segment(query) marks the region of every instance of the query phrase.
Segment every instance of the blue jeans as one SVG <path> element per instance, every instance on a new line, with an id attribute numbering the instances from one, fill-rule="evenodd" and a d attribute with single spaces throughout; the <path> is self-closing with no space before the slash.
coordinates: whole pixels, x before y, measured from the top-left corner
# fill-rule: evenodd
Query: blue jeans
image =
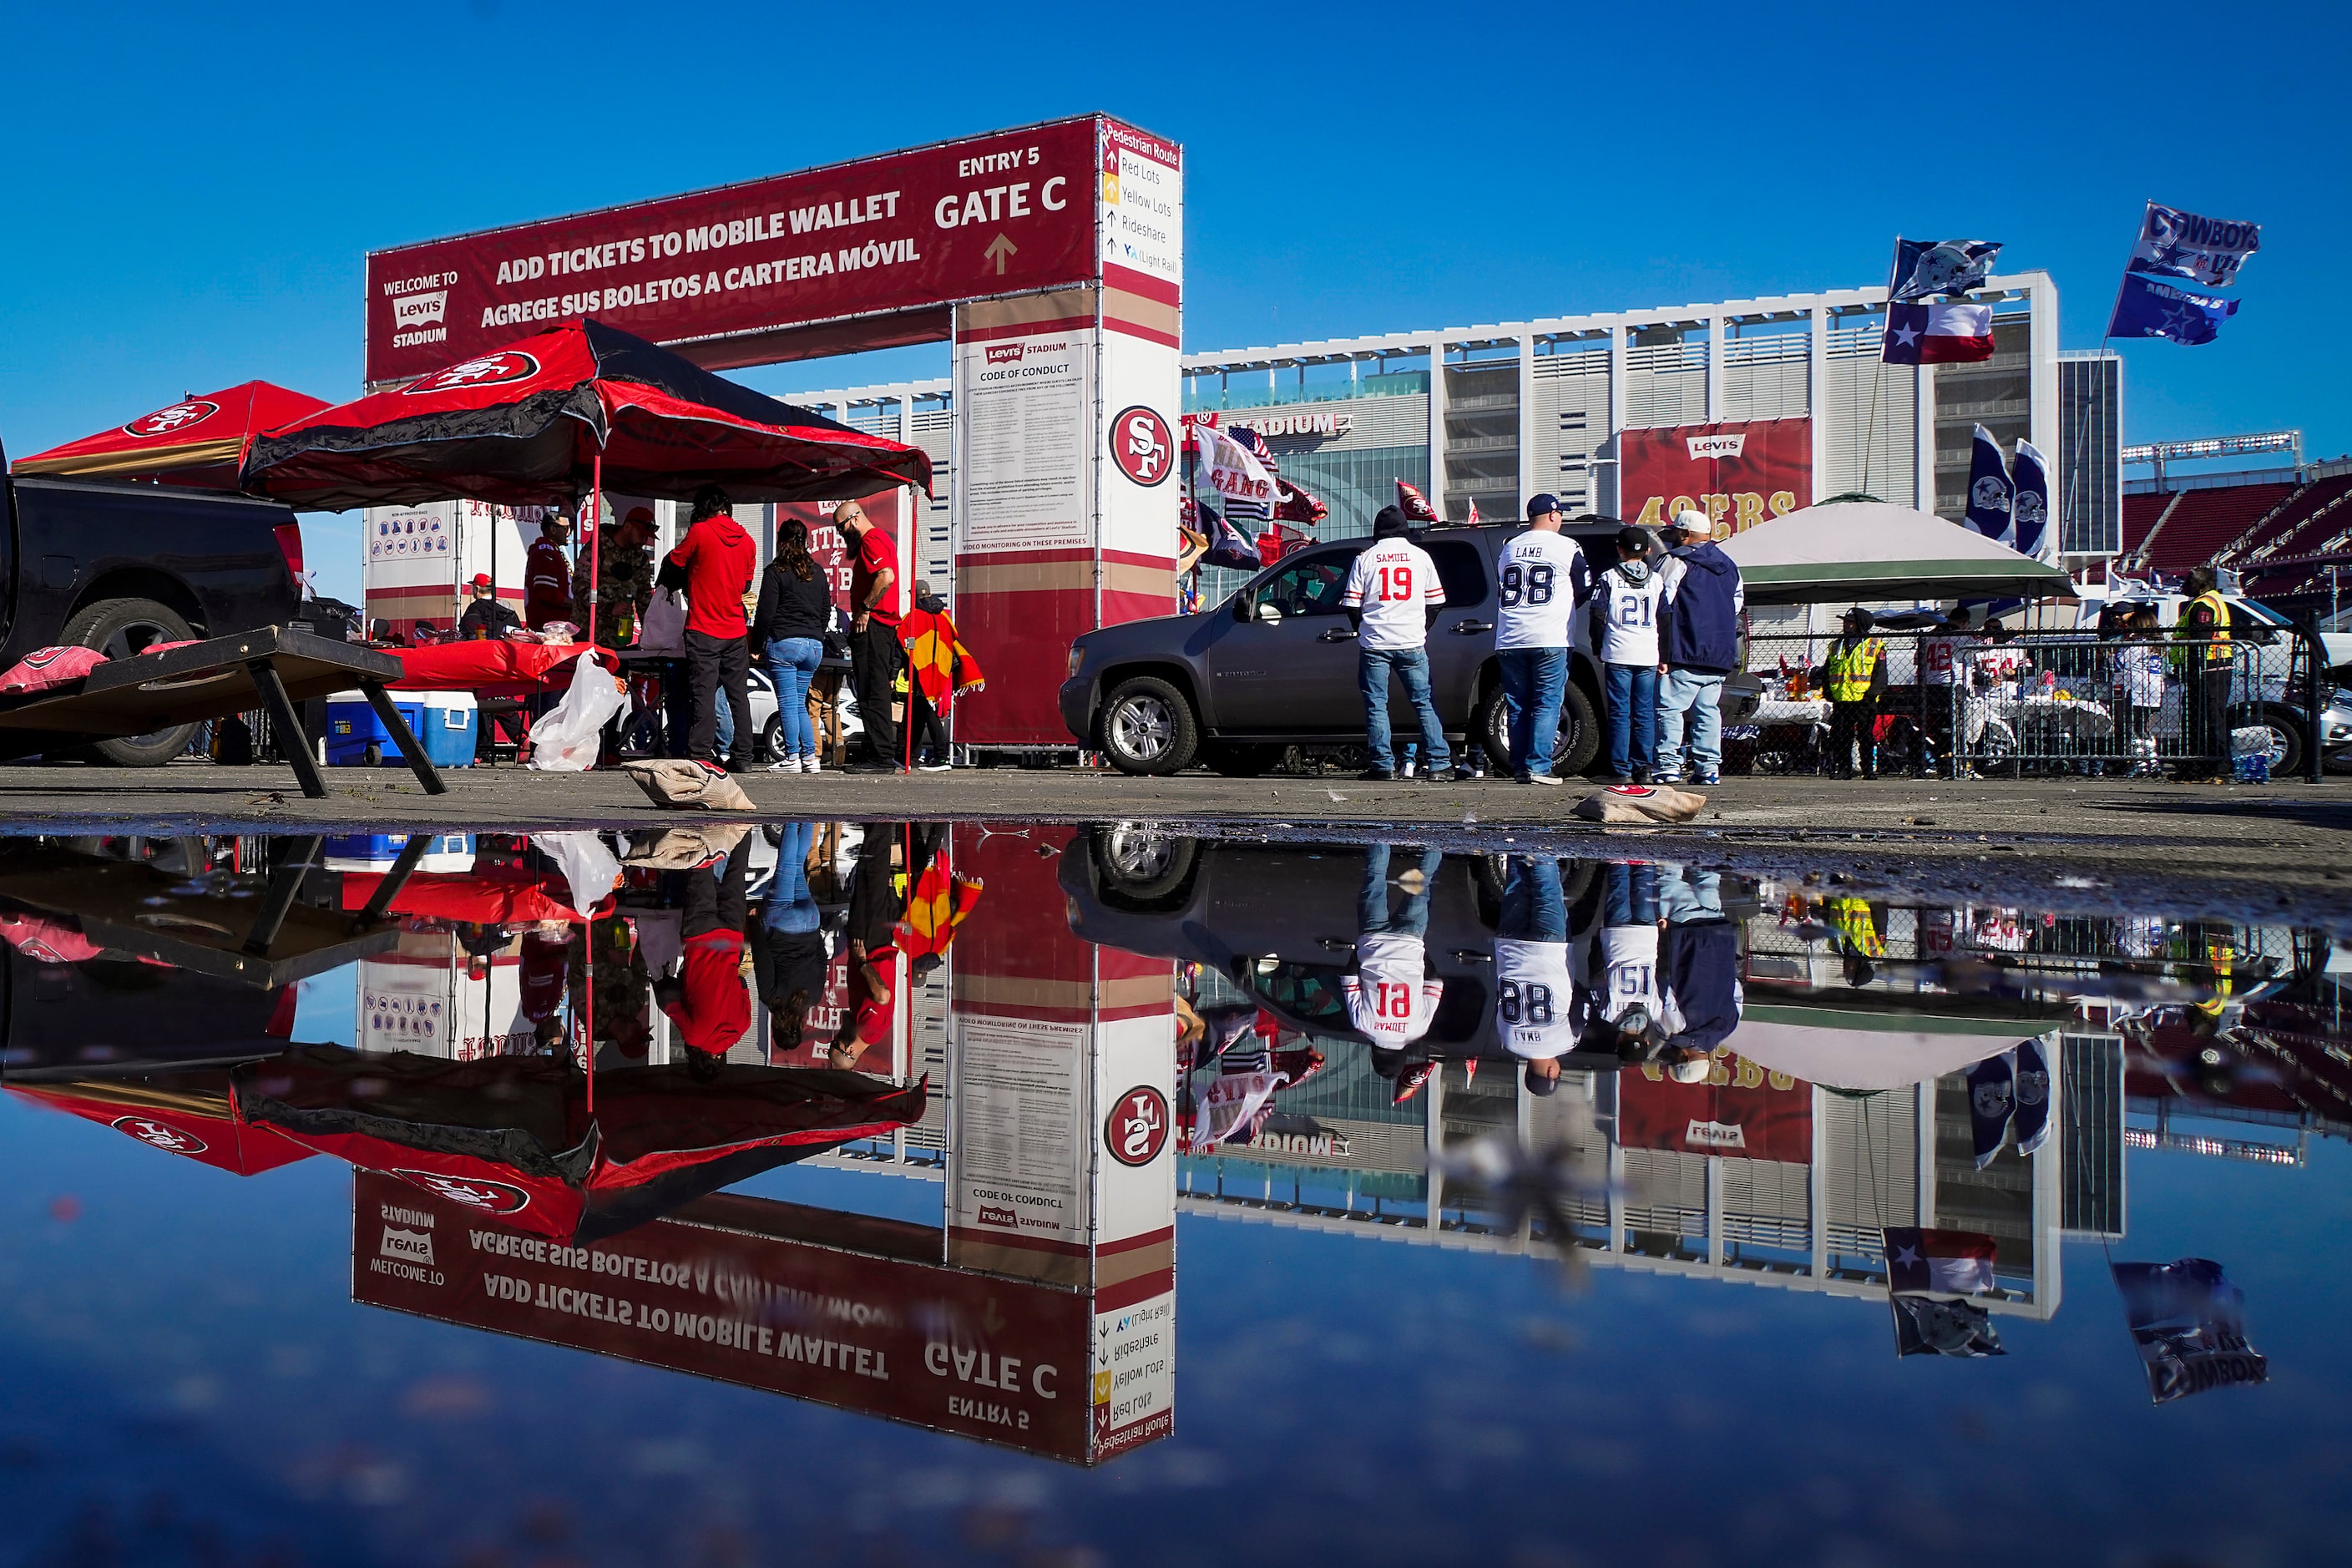
<path id="1" fill-rule="evenodd" d="M 1430 913 L 1430 898 L 1442 868 L 1442 851 L 1425 847 L 1420 850 L 1416 863 L 1423 881 L 1419 890 L 1406 893 L 1402 908 L 1391 911 L 1390 888 L 1391 845 L 1377 842 L 1367 849 L 1363 881 L 1360 895 L 1359 916 L 1360 936 L 1389 934 L 1425 937 Z"/>
<path id="2" fill-rule="evenodd" d="M 1365 707 L 1370 767 L 1388 771 L 1395 766 L 1388 700 L 1391 668 L 1402 681 L 1418 719 L 1424 771 L 1432 773 L 1451 767 L 1451 754 L 1431 696 L 1427 650 L 1419 647 L 1405 649 L 1359 648 L 1360 689 Z"/>
<path id="3" fill-rule="evenodd" d="M 1664 677 L 1657 706 L 1660 732 L 1656 753 L 1660 769 L 1670 775 L 1682 773 L 1685 738 L 1687 731 L 1693 765 L 1702 773 L 1717 773 L 1721 765 L 1721 714 L 1719 701 L 1726 676 L 1675 668 Z"/>
<path id="4" fill-rule="evenodd" d="M 761 922 L 766 930 L 782 933 L 804 933 L 819 930 L 822 913 L 814 900 L 806 878 L 806 867 L 814 835 L 814 825 L 807 821 L 784 824 L 774 875 L 762 909 Z"/>
<path id="5" fill-rule="evenodd" d="M 1496 935 L 1507 939 L 1564 944 L 1569 939 L 1565 905 L 1558 860 L 1548 857 L 1513 857 L 1507 859 Z"/>
<path id="6" fill-rule="evenodd" d="M 814 726 L 806 704 L 811 683 L 824 658 L 824 644 L 820 638 L 789 637 L 769 641 L 764 653 L 764 662 L 776 695 L 782 736 L 777 761 L 788 757 L 814 758 L 817 750 Z"/>
<path id="7" fill-rule="evenodd" d="M 1611 773 L 1621 777 L 1638 770 L 1646 771 L 1654 766 L 1658 672 L 1654 666 L 1605 665 L 1604 668 Z"/>
<path id="8" fill-rule="evenodd" d="M 1654 864 L 1613 862 L 1607 867 L 1604 880 L 1603 925 L 1613 928 L 1654 925 L 1659 917 L 1659 868 Z"/>
<path id="9" fill-rule="evenodd" d="M 1517 647 L 1497 651 L 1498 667 L 1508 711 L 1509 767 L 1516 778 L 1549 774 L 1556 747 L 1568 665 L 1568 650 L 1563 647 Z"/>

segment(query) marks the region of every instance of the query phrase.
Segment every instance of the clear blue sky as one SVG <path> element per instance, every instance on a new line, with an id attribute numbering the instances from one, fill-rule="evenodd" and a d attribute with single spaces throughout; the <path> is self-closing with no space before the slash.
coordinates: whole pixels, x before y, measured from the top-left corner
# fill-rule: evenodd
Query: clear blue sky
<path id="1" fill-rule="evenodd" d="M 2300 425 L 2315 454 L 2352 448 L 2352 410 L 2340 388 L 2341 298 L 2326 292 L 2328 258 L 2352 255 L 2344 175 L 2352 34 L 2339 7 L 2294 5 L 2053 6 L 2024 26 L 1875 5 L 1074 7 L 541 5 L 503 0 L 364 7 L 26 7 L 12 13 L 0 150 L 10 230 L 0 258 L 0 440 L 25 454 L 201 390 L 258 375 L 334 398 L 358 390 L 362 252 L 371 247 L 759 175 L 1092 109 L 1117 112 L 1188 148 L 1188 347 L 1210 348 L 1857 285 L 1883 279 L 1893 235 L 2000 238 L 2006 266 L 2049 269 L 2061 286 L 2064 346 L 2094 346 L 2144 199 L 2264 224 L 2264 248 L 2239 287 L 2246 307 L 2213 346 L 2127 345 L 2126 436 L 2135 440 Z M 929 350 L 858 366 L 823 362 L 750 377 L 780 392 L 931 370 L 944 356 Z M 356 598 L 356 523 L 312 525 L 326 588 Z"/>

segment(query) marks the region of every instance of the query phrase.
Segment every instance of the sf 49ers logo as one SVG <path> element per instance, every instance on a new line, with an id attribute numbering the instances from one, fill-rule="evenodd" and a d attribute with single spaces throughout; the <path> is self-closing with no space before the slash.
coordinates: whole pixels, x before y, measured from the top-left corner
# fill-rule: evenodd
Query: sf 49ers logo
<path id="1" fill-rule="evenodd" d="M 1168 1101 L 1157 1089 L 1139 1085 L 1119 1094 L 1104 1126 L 1105 1140 L 1112 1157 L 1127 1166 L 1147 1165 L 1160 1153 L 1167 1140 L 1170 1121 Z"/>
<path id="2" fill-rule="evenodd" d="M 480 1178 L 459 1177 L 410 1169 L 396 1169 L 390 1173 L 437 1196 L 483 1212 L 503 1215 L 517 1213 L 528 1206 L 531 1198 L 526 1191 L 505 1183 Z"/>
<path id="3" fill-rule="evenodd" d="M 125 433 L 135 437 L 151 437 L 173 434 L 208 419 L 219 412 L 219 405 L 208 400 L 194 399 L 153 412 L 123 426 Z"/>
<path id="4" fill-rule="evenodd" d="M 467 360 L 418 380 L 404 389 L 404 395 L 420 395 L 444 391 L 471 389 L 527 380 L 539 374 L 541 367 L 534 355 L 520 351 L 502 351 Z"/>
<path id="5" fill-rule="evenodd" d="M 139 1116 L 125 1116 L 110 1123 L 113 1128 L 156 1148 L 177 1154 L 193 1155 L 205 1152 L 208 1144 L 193 1135 L 157 1121 Z"/>
<path id="6" fill-rule="evenodd" d="M 1175 466 L 1176 447 L 1168 424 L 1159 413 L 1146 405 L 1131 405 L 1118 414 L 1111 424 L 1111 453 L 1121 470 L 1139 486 L 1153 487 L 1163 481 Z"/>

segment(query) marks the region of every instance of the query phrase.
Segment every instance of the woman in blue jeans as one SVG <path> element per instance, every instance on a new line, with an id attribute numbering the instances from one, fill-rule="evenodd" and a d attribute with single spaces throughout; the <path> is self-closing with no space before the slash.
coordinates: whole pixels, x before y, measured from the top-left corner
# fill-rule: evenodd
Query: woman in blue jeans
<path id="1" fill-rule="evenodd" d="M 808 710 L 808 689 L 824 657 L 824 634 L 834 608 L 827 581 L 809 552 L 807 525 L 796 518 L 780 523 L 776 553 L 762 576 L 751 632 L 752 646 L 762 650 L 764 662 L 776 695 L 782 738 L 770 771 L 814 773 L 820 771 L 814 731 Z"/>

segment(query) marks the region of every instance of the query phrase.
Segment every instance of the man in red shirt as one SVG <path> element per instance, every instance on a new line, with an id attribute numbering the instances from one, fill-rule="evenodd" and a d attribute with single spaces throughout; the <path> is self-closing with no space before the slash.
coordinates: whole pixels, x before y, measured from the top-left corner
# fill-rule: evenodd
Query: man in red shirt
<path id="1" fill-rule="evenodd" d="M 688 735 L 688 754 L 716 771 L 747 772 L 755 738 L 748 697 L 749 639 L 743 603 L 756 570 L 757 549 L 750 534 L 732 518 L 730 500 L 722 488 L 709 484 L 696 493 L 688 531 L 665 560 L 660 576 L 664 586 L 683 586 L 688 605 L 684 635 L 692 705 Z M 717 755 L 717 698 L 722 687 L 733 719 L 732 753 L 722 762 Z"/>
<path id="2" fill-rule="evenodd" d="M 530 629 L 539 630 L 553 621 L 574 621 L 570 588 L 572 565 L 564 551 L 572 521 L 558 511 L 541 520 L 541 537 L 529 549 L 526 563 L 526 619 Z"/>
<path id="3" fill-rule="evenodd" d="M 882 1047 L 882 1063 L 871 1070 L 887 1073 L 901 950 L 890 944 L 868 951 L 861 941 L 852 937 L 848 942 L 848 1013 L 828 1052 L 828 1065 L 840 1070 L 855 1069 L 869 1047 Z"/>
<path id="4" fill-rule="evenodd" d="M 741 1040 L 752 1024 L 750 999 L 740 972 L 745 942 L 750 835 L 739 841 L 720 868 L 702 868 L 681 873 L 688 880 L 682 903 L 683 955 L 680 971 L 654 984 L 655 1000 L 673 1021 L 689 1054 L 688 1068 L 704 1074 L 722 1062 L 727 1050 Z"/>
<path id="5" fill-rule="evenodd" d="M 896 682 L 906 657 L 898 637 L 899 567 L 895 539 L 867 518 L 857 501 L 845 501 L 835 510 L 834 520 L 856 552 L 851 594 L 853 672 L 859 712 L 872 753 L 871 762 L 851 771 L 904 773 L 905 763 L 899 726 L 892 716 Z"/>

